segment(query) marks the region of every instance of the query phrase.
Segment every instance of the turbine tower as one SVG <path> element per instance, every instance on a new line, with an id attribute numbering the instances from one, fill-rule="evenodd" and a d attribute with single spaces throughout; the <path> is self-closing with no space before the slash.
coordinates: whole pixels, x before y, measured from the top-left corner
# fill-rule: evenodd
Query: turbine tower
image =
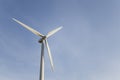
<path id="1" fill-rule="evenodd" d="M 42 38 L 37 42 L 41 43 L 41 55 L 40 68 L 40 73 L 39 80 L 44 80 L 44 46 L 46 46 L 48 53 L 48 55 L 49 57 L 52 70 L 53 71 L 54 71 L 54 67 L 51 53 L 48 43 L 47 39 L 61 29 L 63 28 L 61 27 L 57 28 L 51 31 L 46 35 L 44 35 L 37 31 L 25 24 L 14 18 L 12 18 L 13 20 L 22 26 L 36 35 Z"/>

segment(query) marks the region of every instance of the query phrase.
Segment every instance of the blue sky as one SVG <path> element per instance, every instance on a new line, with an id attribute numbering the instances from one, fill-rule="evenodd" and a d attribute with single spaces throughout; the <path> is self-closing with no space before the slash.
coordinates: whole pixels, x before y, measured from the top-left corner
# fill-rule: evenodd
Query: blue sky
<path id="1" fill-rule="evenodd" d="M 0 80 L 38 80 L 39 76 L 40 51 L 40 44 L 38 43 L 39 37 L 38 37 L 25 29 L 11 19 L 15 18 L 23 22 L 28 25 L 44 34 L 46 34 L 51 30 L 60 26 L 63 26 L 63 29 L 50 38 L 48 39 L 49 43 L 53 57 L 55 68 L 55 72 L 51 72 L 50 67 L 49 59 L 48 58 L 47 53 L 45 53 L 45 80 L 120 80 L 120 51 L 120 9 L 119 0 L 0 0 Z"/>

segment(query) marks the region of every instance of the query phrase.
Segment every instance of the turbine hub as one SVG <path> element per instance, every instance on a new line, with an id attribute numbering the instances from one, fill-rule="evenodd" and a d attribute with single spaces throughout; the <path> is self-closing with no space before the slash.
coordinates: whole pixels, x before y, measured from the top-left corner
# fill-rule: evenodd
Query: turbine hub
<path id="1" fill-rule="evenodd" d="M 44 42 L 42 41 L 46 39 L 46 36 L 44 36 L 37 42 L 41 43 Z"/>

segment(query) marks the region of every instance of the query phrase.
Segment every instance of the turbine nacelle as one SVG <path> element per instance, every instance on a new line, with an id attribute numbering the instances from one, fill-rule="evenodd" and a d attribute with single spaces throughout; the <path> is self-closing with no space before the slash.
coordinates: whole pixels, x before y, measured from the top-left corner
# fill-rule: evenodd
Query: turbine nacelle
<path id="1" fill-rule="evenodd" d="M 48 37 L 44 36 L 37 42 L 42 43 L 43 43 L 43 39 L 44 40 Z"/>

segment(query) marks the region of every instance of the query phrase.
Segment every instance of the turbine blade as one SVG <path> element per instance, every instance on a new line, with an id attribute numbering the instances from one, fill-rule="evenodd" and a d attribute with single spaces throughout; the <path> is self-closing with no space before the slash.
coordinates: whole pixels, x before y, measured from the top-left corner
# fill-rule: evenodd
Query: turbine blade
<path id="1" fill-rule="evenodd" d="M 49 32 L 46 37 L 50 37 L 51 36 L 57 32 L 61 29 L 62 29 L 62 25 L 61 27 L 55 29 Z"/>
<path id="2" fill-rule="evenodd" d="M 44 35 L 35 30 L 23 23 L 14 18 L 12 18 L 14 21 L 21 25 L 25 28 L 27 29 L 36 35 L 43 37 Z"/>
<path id="3" fill-rule="evenodd" d="M 47 47 L 48 55 L 49 57 L 52 70 L 53 71 L 54 71 L 54 67 L 52 57 L 50 49 L 48 43 L 47 39 L 45 39 L 46 49 Z"/>

